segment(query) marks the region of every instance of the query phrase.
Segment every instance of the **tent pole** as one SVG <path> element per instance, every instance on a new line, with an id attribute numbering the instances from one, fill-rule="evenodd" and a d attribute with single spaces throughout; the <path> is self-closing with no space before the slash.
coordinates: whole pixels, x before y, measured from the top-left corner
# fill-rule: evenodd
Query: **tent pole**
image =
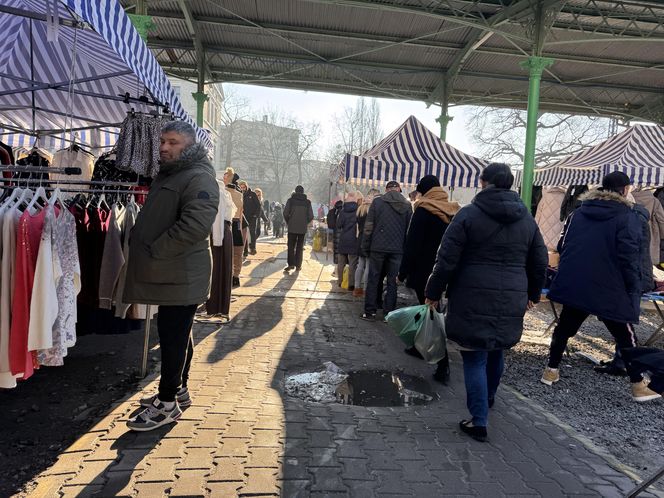
<path id="1" fill-rule="evenodd" d="M 147 364 L 149 348 L 149 341 L 151 326 L 151 305 L 147 305 L 147 314 L 145 322 L 144 337 L 140 375 L 141 378 L 145 378 L 147 375 Z"/>
<path id="2" fill-rule="evenodd" d="M 522 62 L 521 66 L 530 71 L 527 115 L 526 136 L 521 196 L 524 203 L 530 212 L 531 207 L 533 183 L 534 179 L 535 155 L 536 138 L 538 121 L 540 88 L 541 77 L 544 69 L 553 63 L 552 59 L 535 56 L 531 56 L 527 60 Z"/>

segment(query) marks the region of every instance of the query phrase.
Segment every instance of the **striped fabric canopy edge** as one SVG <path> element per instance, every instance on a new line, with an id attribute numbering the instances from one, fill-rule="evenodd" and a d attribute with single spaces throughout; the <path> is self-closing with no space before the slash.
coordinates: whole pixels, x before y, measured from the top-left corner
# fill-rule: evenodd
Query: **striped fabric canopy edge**
<path id="1" fill-rule="evenodd" d="M 586 185 L 599 185 L 603 176 L 614 171 L 621 171 L 627 174 L 636 186 L 664 186 L 664 127 L 645 125 L 635 125 L 603 142 L 559 161 L 549 166 L 535 170 L 534 185 L 551 186 Z M 516 172 L 516 183 L 521 184 L 522 178 L 522 169 Z"/>
<path id="2" fill-rule="evenodd" d="M 68 130 L 64 142 L 71 139 L 69 129 L 77 131 L 82 143 L 91 145 L 82 138 L 93 137 L 89 130 L 99 127 L 109 129 L 116 128 L 124 119 L 130 109 L 146 113 L 156 108 L 137 102 L 125 103 L 122 98 L 127 92 L 133 98 L 144 96 L 168 106 L 173 115 L 195 127 L 199 140 L 212 147 L 208 132 L 198 127 L 184 109 L 165 74 L 117 0 L 3 0 L 9 11 L 0 13 L 0 32 L 5 34 L 0 39 L 0 127 L 4 127 L 5 139 L 10 131 L 26 137 L 11 139 L 21 142 L 34 141 L 34 135 L 40 135 L 40 141 L 49 142 L 62 131 Z M 68 24 L 73 18 L 84 23 L 75 28 Z M 69 87 L 73 79 L 73 93 Z M 42 20 L 51 18 L 54 22 Z"/>
<path id="3" fill-rule="evenodd" d="M 441 185 L 449 187 L 478 187 L 481 171 L 490 163 L 462 152 L 446 143 L 429 130 L 412 115 L 404 123 L 373 147 L 359 156 L 346 154 L 341 162 L 341 168 L 346 182 L 361 186 L 379 186 L 393 180 L 400 182 L 403 186 L 415 186 L 423 176 L 434 174 L 440 179 Z"/>

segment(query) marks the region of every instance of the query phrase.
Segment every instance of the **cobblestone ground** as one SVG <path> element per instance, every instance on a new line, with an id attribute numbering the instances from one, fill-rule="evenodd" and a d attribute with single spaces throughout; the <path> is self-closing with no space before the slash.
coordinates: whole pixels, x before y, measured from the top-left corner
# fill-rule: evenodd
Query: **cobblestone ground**
<path id="1" fill-rule="evenodd" d="M 380 408 L 311 403 L 282 396 L 283 380 L 288 374 L 319 370 L 324 361 L 332 361 L 343 369 L 383 368 L 430 377 L 433 368 L 404 354 L 400 340 L 382 323 L 368 324 L 358 319 L 362 306 L 347 294 L 333 290 L 330 265 L 324 266 L 325 256 L 308 255 L 302 273 L 296 276 L 283 275 L 285 245 L 264 242 L 244 274 L 232 311 L 233 323 L 218 328 L 214 323 L 197 323 L 195 333 L 201 337 L 194 357 L 190 386 L 193 402 L 177 424 L 148 433 L 131 433 L 124 424 L 136 410 L 140 392 L 120 403 L 92 429 L 63 453 L 54 465 L 35 479 L 30 496 L 275 496 L 544 496 L 622 496 L 635 485 L 626 469 L 611 464 L 532 403 L 503 388 L 490 417 L 490 443 L 478 443 L 459 433 L 457 423 L 467 416 L 459 356 L 453 356 L 451 385 L 431 384 L 441 398 L 427 406 Z M 156 380 L 146 381 L 145 391 L 154 392 Z"/>

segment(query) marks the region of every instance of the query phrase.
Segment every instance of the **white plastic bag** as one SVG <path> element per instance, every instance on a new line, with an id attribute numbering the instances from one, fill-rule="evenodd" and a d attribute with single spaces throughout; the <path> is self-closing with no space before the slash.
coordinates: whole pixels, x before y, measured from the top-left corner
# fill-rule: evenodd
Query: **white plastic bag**
<path id="1" fill-rule="evenodd" d="M 435 364 L 447 355 L 446 340 L 445 323 L 443 315 L 430 308 L 426 314 L 426 318 L 421 325 L 415 337 L 414 345 L 426 361 L 431 364 Z"/>

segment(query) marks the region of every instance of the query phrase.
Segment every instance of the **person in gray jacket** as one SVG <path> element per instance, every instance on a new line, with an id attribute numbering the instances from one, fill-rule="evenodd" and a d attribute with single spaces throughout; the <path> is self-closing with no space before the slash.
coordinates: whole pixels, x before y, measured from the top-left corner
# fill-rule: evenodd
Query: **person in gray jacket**
<path id="1" fill-rule="evenodd" d="M 161 375 L 158 394 L 142 399 L 139 403 L 146 408 L 126 424 L 134 431 L 148 431 L 176 421 L 183 414 L 180 408 L 191 404 L 187 383 L 189 368 L 193 354 L 192 325 L 197 307 L 209 298 L 212 267 L 210 236 L 219 205 L 219 190 L 214 169 L 209 161 L 205 147 L 196 141 L 195 128 L 184 122 L 171 121 L 162 127 L 160 154 L 160 171 L 152 184 L 145 204 L 130 235 L 128 266 L 124 291 L 124 302 L 158 305 L 157 321 L 161 354 Z"/>
<path id="2" fill-rule="evenodd" d="M 374 320 L 376 314 L 382 274 L 387 276 L 387 289 L 383 307 L 384 315 L 395 309 L 397 297 L 397 277 L 404 251 L 406 236 L 412 213 L 411 203 L 402 195 L 399 183 L 395 181 L 389 181 L 386 186 L 386 193 L 373 201 L 368 212 L 364 230 L 362 250 L 369 254 L 369 273 L 365 297 L 365 310 L 361 318 L 368 320 Z"/>
<path id="3" fill-rule="evenodd" d="M 283 215 L 288 227 L 288 264 L 284 269 L 285 273 L 294 269 L 301 271 L 303 255 L 303 247 L 308 227 L 314 218 L 311 202 L 304 193 L 304 188 L 298 185 L 285 206 Z"/>

